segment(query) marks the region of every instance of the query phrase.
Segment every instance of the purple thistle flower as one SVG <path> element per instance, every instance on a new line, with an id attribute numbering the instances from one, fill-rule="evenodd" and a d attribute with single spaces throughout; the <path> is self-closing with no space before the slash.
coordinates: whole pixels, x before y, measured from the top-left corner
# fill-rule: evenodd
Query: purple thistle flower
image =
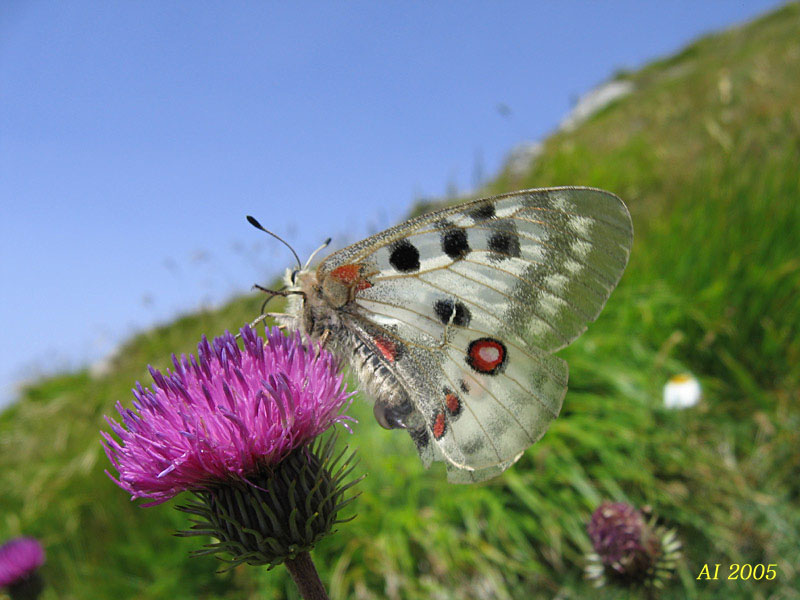
<path id="1" fill-rule="evenodd" d="M 8 587 L 18 585 L 33 575 L 44 562 L 45 554 L 41 545 L 36 539 L 28 537 L 20 537 L 9 541 L 0 547 L 0 587 Z"/>
<path id="2" fill-rule="evenodd" d="M 266 344 L 250 326 L 240 329 L 244 348 L 240 349 L 234 336 L 228 332 L 211 343 L 204 337 L 198 346 L 198 356 L 173 358 L 175 371 L 164 374 L 151 367 L 152 390 L 143 388 L 137 381 L 133 411 L 116 404 L 123 423 L 105 417 L 120 442 L 106 432 L 102 432 L 106 454 L 119 473 L 119 479 L 107 473 L 132 498 L 152 498 L 148 506 L 161 503 L 186 490 L 202 490 L 225 482 L 242 481 L 281 462 L 295 450 L 304 446 L 336 423 L 353 419 L 340 413 L 354 393 L 347 393 L 336 357 L 323 349 L 303 344 L 299 332 L 285 338 L 277 328 L 267 331 Z"/>

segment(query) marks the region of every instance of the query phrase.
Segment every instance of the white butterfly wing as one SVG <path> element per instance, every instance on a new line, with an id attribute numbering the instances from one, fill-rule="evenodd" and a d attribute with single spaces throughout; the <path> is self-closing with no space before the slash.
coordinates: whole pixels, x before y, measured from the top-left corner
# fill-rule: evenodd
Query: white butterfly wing
<path id="1" fill-rule="evenodd" d="M 567 364 L 550 353 L 569 344 L 596 318 L 626 266 L 632 241 L 632 224 L 626 207 L 614 194 L 589 188 L 556 188 L 518 192 L 449 208 L 408 221 L 331 255 L 317 270 L 320 278 L 342 264 L 361 264 L 371 286 L 358 290 L 352 303 L 352 319 L 362 323 L 367 336 L 383 335 L 404 352 L 381 358 L 410 396 L 417 414 L 408 416 L 409 422 L 420 421 L 434 453 L 420 445 L 421 432 L 409 428 L 426 463 L 432 456 L 446 462 L 450 481 L 473 481 L 493 477 L 513 463 L 526 448 L 539 439 L 559 412 L 567 384 Z"/>

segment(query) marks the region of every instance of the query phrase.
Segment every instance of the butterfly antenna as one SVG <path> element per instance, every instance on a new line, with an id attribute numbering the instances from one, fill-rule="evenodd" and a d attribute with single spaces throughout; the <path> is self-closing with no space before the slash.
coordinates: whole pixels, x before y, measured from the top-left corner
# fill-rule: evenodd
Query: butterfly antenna
<path id="1" fill-rule="evenodd" d="M 304 266 L 303 270 L 307 269 L 316 255 L 330 244 L 333 239 L 329 237 L 321 246 L 312 252 Z"/>
<path id="2" fill-rule="evenodd" d="M 296 252 L 290 244 L 276 234 L 262 226 L 253 216 L 247 215 L 246 217 L 249 223 L 256 228 L 268 234 L 276 239 L 282 243 L 291 251 L 295 258 L 299 269 L 301 266 L 301 262 Z"/>

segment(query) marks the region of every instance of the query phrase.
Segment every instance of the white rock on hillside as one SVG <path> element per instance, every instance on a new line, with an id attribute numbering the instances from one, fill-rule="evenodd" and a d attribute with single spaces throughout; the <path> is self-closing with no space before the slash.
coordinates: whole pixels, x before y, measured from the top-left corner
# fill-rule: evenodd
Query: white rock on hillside
<path id="1" fill-rule="evenodd" d="M 559 129 L 565 131 L 570 131 L 574 129 L 594 114 L 612 102 L 633 92 L 634 86 L 632 82 L 623 80 L 619 80 L 606 83 L 594 89 L 580 98 L 576 105 L 566 118 L 560 124 Z"/>

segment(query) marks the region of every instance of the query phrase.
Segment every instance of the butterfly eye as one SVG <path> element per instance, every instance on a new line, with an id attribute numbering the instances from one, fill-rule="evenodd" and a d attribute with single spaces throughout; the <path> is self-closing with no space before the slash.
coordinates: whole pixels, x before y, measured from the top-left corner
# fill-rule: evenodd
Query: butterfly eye
<path id="1" fill-rule="evenodd" d="M 294 271 L 293 269 L 291 276 L 291 280 L 292 284 L 295 284 L 297 275 L 299 273 L 299 269 L 295 269 Z"/>

